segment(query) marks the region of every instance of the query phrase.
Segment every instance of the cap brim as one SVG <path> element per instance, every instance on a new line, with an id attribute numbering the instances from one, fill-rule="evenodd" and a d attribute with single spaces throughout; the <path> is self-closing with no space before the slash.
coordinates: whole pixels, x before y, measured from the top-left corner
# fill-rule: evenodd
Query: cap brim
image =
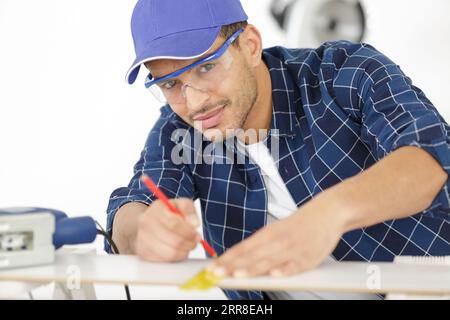
<path id="1" fill-rule="evenodd" d="M 141 64 L 151 61 L 161 59 L 172 59 L 181 60 L 194 59 L 203 55 L 211 48 L 220 33 L 221 28 L 219 25 L 218 27 L 182 32 L 159 38 L 150 42 L 148 46 L 135 60 L 126 75 L 126 81 L 130 84 L 134 83 L 138 75 Z"/>

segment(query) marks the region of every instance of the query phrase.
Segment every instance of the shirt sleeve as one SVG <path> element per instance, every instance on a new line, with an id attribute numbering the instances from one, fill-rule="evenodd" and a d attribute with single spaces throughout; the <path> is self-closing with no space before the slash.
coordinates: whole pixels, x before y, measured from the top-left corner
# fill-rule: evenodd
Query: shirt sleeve
<path id="1" fill-rule="evenodd" d="M 112 235 L 114 217 L 119 208 L 125 204 L 131 202 L 140 202 L 149 205 L 155 200 L 155 196 L 141 183 L 140 178 L 143 174 L 147 174 L 169 198 L 176 198 L 183 197 L 195 199 L 195 193 L 193 180 L 189 170 L 183 163 L 175 164 L 171 159 L 172 150 L 175 144 L 171 139 L 172 133 L 176 129 L 166 116 L 162 115 L 151 130 L 148 136 L 139 160 L 134 167 L 134 174 L 127 187 L 121 187 L 113 191 L 110 197 L 107 212 L 107 232 Z M 105 251 L 111 252 L 110 244 L 105 241 Z"/>
<path id="2" fill-rule="evenodd" d="M 399 67 L 384 55 L 368 44 L 354 44 L 346 42 L 342 48 L 336 50 L 334 63 L 336 72 L 333 88 L 336 98 L 341 105 L 345 105 L 351 116 L 355 117 L 361 124 L 361 138 L 370 148 L 378 161 L 388 154 L 403 146 L 413 146 L 418 147 L 426 151 L 436 159 L 445 171 L 450 175 L 450 128 L 441 115 L 421 90 L 412 84 L 411 79 L 405 75 Z M 449 179 L 445 184 L 431 204 L 422 214 L 450 221 Z"/>

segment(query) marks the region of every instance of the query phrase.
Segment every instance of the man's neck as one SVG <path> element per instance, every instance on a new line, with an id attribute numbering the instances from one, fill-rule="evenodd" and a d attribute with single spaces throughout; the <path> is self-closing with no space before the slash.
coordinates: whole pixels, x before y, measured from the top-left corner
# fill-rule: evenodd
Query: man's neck
<path id="1" fill-rule="evenodd" d="M 257 81 L 258 95 L 254 105 L 248 115 L 246 123 L 244 127 L 244 131 L 253 130 L 256 132 L 256 136 L 251 134 L 246 134 L 242 140 L 247 144 L 252 144 L 263 140 L 267 135 L 271 125 L 272 117 L 272 86 L 270 73 L 265 63 L 262 61 L 260 66 L 258 68 L 255 76 Z"/>

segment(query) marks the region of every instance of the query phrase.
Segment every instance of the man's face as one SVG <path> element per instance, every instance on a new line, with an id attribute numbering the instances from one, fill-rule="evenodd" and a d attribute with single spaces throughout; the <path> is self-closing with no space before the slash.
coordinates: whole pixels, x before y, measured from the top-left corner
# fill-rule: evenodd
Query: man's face
<path id="1" fill-rule="evenodd" d="M 177 80 L 187 85 L 184 90 L 185 101 L 181 103 L 168 102 L 174 112 L 180 116 L 184 121 L 198 130 L 210 141 L 219 141 L 229 137 L 231 132 L 237 129 L 244 129 L 247 117 L 255 102 L 258 94 L 255 73 L 243 57 L 243 50 L 233 45 L 228 48 L 226 55 L 233 57 L 230 69 L 225 72 L 216 85 L 205 90 L 197 90 L 194 83 L 189 87 L 189 72 L 178 76 Z M 155 78 L 159 78 L 191 64 L 217 50 L 227 40 L 219 37 L 211 48 L 204 56 L 194 60 L 171 60 L 165 59 L 153 61 L 145 64 Z"/>

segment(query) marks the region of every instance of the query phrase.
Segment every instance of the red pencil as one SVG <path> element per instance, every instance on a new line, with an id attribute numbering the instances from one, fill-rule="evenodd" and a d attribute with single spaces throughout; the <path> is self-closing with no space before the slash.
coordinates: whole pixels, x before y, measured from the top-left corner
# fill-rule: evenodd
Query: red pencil
<path id="1" fill-rule="evenodd" d="M 165 206 L 173 213 L 182 217 L 186 216 L 174 206 L 169 200 L 166 196 L 151 179 L 151 178 L 146 175 L 142 175 L 141 177 L 141 181 L 146 185 L 148 189 L 152 191 L 158 199 L 162 201 Z M 204 248 L 211 257 L 217 257 L 217 255 L 213 248 L 208 244 L 205 240 L 201 239 L 200 242 Z"/>

